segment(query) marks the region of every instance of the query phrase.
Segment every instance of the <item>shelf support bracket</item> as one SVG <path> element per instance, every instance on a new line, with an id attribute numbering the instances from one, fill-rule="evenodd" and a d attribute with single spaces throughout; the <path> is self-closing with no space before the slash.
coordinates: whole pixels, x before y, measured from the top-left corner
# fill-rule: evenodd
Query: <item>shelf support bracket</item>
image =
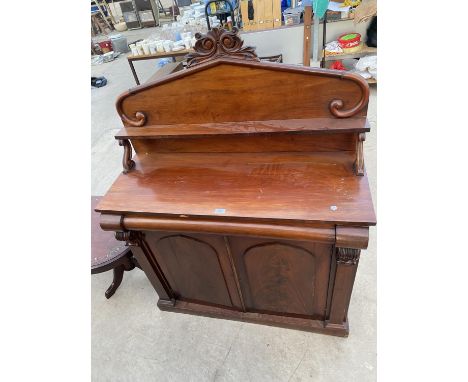
<path id="1" fill-rule="evenodd" d="M 119 146 L 123 146 L 124 147 L 124 151 L 122 163 L 123 167 L 123 173 L 126 174 L 130 171 L 135 167 L 135 163 L 132 159 L 132 148 L 130 143 L 128 139 L 120 139 L 119 142 Z"/>

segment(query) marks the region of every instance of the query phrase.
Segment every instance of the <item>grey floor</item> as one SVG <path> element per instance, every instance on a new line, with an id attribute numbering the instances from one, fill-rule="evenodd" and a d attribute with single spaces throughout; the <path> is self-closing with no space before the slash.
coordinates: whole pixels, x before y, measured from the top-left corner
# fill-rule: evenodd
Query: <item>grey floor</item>
<path id="1" fill-rule="evenodd" d="M 92 381 L 310 381 L 323 382 L 354 381 L 363 382 L 376 380 L 376 228 L 371 228 L 369 249 L 362 253 L 349 313 L 350 336 L 346 339 L 298 331 L 159 311 L 156 306 L 157 295 L 143 273 L 138 269 L 125 274 L 121 287 L 109 301 L 103 295 L 113 276 L 110 272 L 92 276 Z M 92 67 L 92 75 L 104 75 L 108 80 L 108 86 L 92 90 L 92 195 L 103 195 L 121 171 L 122 151 L 113 136 L 122 125 L 115 109 L 115 101 L 118 95 L 135 84 L 125 56 L 113 62 Z M 369 118 L 372 130 L 367 136 L 365 147 L 366 166 L 374 199 L 376 205 L 376 90 L 372 88 L 369 109 Z M 136 67 L 143 81 L 157 70 L 156 61 L 136 62 Z M 129 41 L 150 35 L 151 29 L 126 32 Z"/>

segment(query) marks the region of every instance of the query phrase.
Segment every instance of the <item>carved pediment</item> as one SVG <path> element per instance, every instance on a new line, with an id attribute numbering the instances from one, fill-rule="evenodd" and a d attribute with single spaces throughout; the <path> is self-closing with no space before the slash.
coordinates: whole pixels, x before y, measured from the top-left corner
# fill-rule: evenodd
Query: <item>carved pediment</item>
<path id="1" fill-rule="evenodd" d="M 238 35 L 238 29 L 234 27 L 232 31 L 228 31 L 220 28 L 214 28 L 205 35 L 198 33 L 195 36 L 197 40 L 194 48 L 195 52 L 188 55 L 187 62 L 187 68 L 222 57 L 246 60 L 255 61 L 260 61 L 255 52 L 255 48 L 251 47 L 243 47 L 243 41 Z"/>

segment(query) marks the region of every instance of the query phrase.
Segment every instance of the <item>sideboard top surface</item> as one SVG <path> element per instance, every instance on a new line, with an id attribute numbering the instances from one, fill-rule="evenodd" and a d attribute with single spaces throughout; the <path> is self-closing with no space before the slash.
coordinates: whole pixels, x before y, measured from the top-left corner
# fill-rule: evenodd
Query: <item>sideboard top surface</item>
<path id="1" fill-rule="evenodd" d="M 154 153 L 138 155 L 135 159 L 136 167 L 130 173 L 120 175 L 95 210 L 103 213 L 168 215 L 271 220 L 294 220 L 320 223 L 374 225 L 376 221 L 367 176 L 355 176 L 352 169 L 354 158 L 352 152 L 310 152 L 214 153 Z"/>

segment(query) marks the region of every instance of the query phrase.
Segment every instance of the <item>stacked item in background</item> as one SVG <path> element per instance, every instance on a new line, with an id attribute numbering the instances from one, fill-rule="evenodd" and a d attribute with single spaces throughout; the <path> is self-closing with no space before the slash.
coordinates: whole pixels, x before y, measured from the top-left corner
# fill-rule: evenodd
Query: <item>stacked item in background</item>
<path id="1" fill-rule="evenodd" d="M 113 34 L 111 35 L 101 35 L 94 38 L 93 37 L 91 46 L 93 55 L 92 60 L 92 65 L 98 65 L 103 63 L 112 61 L 116 58 L 123 53 L 127 53 L 129 50 L 127 43 L 127 38 L 119 34 Z"/>
<path id="2" fill-rule="evenodd" d="M 177 16 L 177 20 L 178 24 L 195 26 L 204 24 L 206 32 L 207 28 L 205 14 L 205 5 L 196 3 L 191 5 L 192 6 L 178 8 L 181 14 Z M 214 16 L 209 16 L 210 22 L 211 27 L 216 27 L 220 25 L 220 22 L 215 14 Z"/>
<path id="3" fill-rule="evenodd" d="M 207 32 L 206 23 L 198 24 L 184 24 L 177 22 L 170 24 L 165 24 L 148 38 L 130 45 L 132 56 L 147 55 L 166 52 L 178 51 L 186 49 L 191 49 L 194 45 L 196 41 L 194 36 L 197 32 L 204 34 Z"/>
<path id="4" fill-rule="evenodd" d="M 240 0 L 240 7 L 242 18 L 243 30 L 245 31 L 269 29 L 280 27 L 282 25 L 281 4 L 281 0 Z"/>
<path id="5" fill-rule="evenodd" d="M 357 73 L 366 79 L 373 79 L 377 80 L 377 55 L 372 55 L 374 56 L 369 56 L 361 57 L 355 65 L 353 72 Z"/>

